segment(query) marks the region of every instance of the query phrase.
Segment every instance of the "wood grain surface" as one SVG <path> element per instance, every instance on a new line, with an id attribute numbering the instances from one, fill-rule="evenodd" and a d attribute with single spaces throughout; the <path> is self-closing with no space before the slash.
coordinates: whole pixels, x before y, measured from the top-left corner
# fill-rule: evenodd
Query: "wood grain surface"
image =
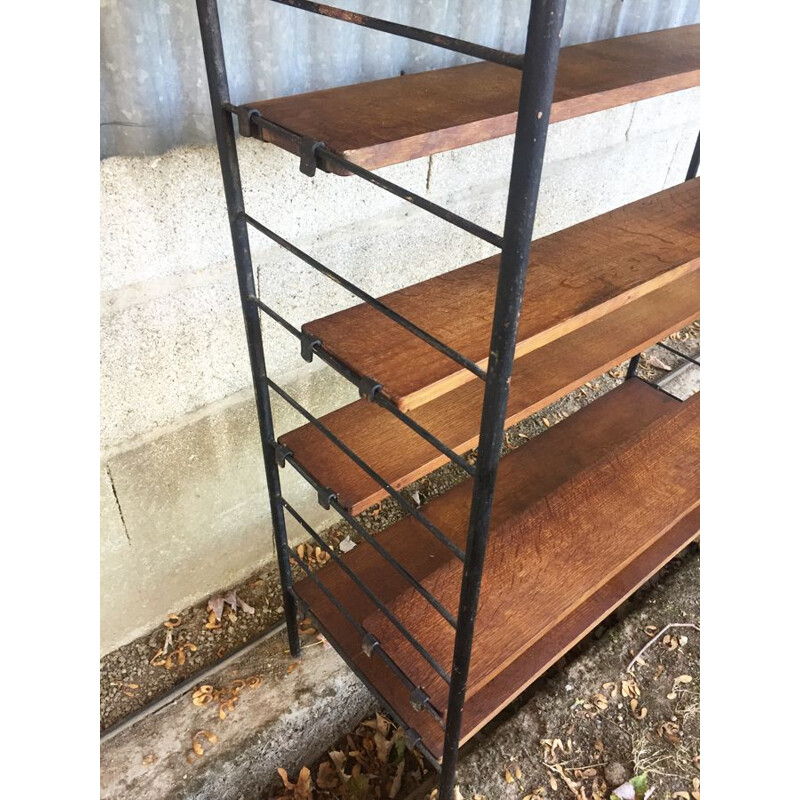
<path id="1" fill-rule="evenodd" d="M 642 199 L 533 242 L 517 339 L 516 358 L 543 346 L 699 268 L 699 178 Z M 465 369 L 371 307 L 360 304 L 303 325 L 303 330 L 318 338 L 329 351 L 357 373 L 381 382 L 384 394 L 402 410 L 412 409 L 477 378 Z M 486 367 L 498 273 L 499 254 L 383 296 L 381 301 L 478 364 Z"/>
<path id="2" fill-rule="evenodd" d="M 593 629 L 637 589 L 700 534 L 700 510 L 699 506 L 678 521 L 675 525 L 596 592 L 590 596 L 571 613 L 533 644 L 503 671 L 466 702 L 462 718 L 461 744 L 466 741 Z M 436 757 L 441 758 L 443 748 L 434 746 Z"/>
<path id="3" fill-rule="evenodd" d="M 699 317 L 699 269 L 585 326 L 515 360 L 505 425 L 512 425 Z M 322 417 L 321 421 L 393 487 L 398 490 L 447 462 L 448 458 L 382 407 L 361 399 Z M 341 503 L 356 515 L 387 495 L 386 491 L 310 423 L 279 437 L 299 462 L 325 486 L 336 492 Z M 481 381 L 471 381 L 409 412 L 412 418 L 459 454 L 477 445 L 484 385 Z"/>
<path id="4" fill-rule="evenodd" d="M 515 132 L 521 74 L 518 70 L 487 62 L 482 62 L 246 104 L 250 108 L 258 109 L 265 117 L 297 133 L 314 138 L 361 166 L 373 169 L 507 135 Z M 555 122 L 699 85 L 699 24 L 567 47 L 561 50 L 550 122 Z M 296 145 L 277 135 L 263 130 L 264 139 L 296 153 Z M 324 167 L 345 174 L 340 167 Z"/>
<path id="5" fill-rule="evenodd" d="M 610 441 L 627 441 L 674 406 L 674 401 L 636 380 L 630 381 L 526 444 L 540 469 L 532 477 L 529 498 L 534 501 L 601 457 Z M 465 742 L 485 720 L 489 719 L 623 599 L 695 536 L 697 531 L 678 524 L 560 623 L 466 702 L 461 739 Z M 441 757 L 443 732 L 429 715 L 411 708 L 406 689 L 379 657 L 368 658 L 362 653 L 360 634 L 308 578 L 295 586 L 330 640 L 343 651 L 408 726 L 417 730 L 436 757 Z M 416 578 L 423 579 L 452 556 L 416 521 L 407 517 L 378 535 L 384 545 L 409 568 Z M 365 543 L 344 556 L 347 563 L 385 603 L 397 596 L 409 586 Z M 330 563 L 316 574 L 356 619 L 363 621 L 376 608 L 370 600 L 335 563 Z M 425 511 L 444 526 L 448 509 L 468 506 L 472 482 L 468 480 L 443 497 L 426 504 Z M 465 529 L 456 519 L 451 535 L 462 545 Z M 620 413 L 612 415 L 602 407 L 610 402 L 620 405 Z M 501 460 L 501 470 L 512 461 L 513 453 Z"/>
<path id="6" fill-rule="evenodd" d="M 542 465 L 531 463 L 533 451 L 524 446 L 515 452 L 514 468 L 498 476 L 498 480 L 471 661 L 467 696 L 474 694 L 649 546 L 699 503 L 699 394 L 684 403 L 676 402 L 632 439 L 621 443 L 608 439 L 601 458 L 534 502 L 529 489 Z M 395 615 L 439 663 L 449 670 L 455 631 L 410 587 L 389 604 Z M 447 707 L 447 687 L 381 613 L 374 612 L 363 623 L 410 678 L 426 690 L 437 708 Z M 422 582 L 424 586 L 452 612 L 457 609 L 461 580 L 461 562 L 451 559 Z M 622 413 L 623 403 L 607 402 L 603 409 L 612 416 Z"/>

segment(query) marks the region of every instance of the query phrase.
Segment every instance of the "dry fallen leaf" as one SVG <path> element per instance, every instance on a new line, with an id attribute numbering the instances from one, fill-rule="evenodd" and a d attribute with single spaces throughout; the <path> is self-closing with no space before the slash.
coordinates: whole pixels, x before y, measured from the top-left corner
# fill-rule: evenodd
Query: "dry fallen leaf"
<path id="1" fill-rule="evenodd" d="M 204 626 L 204 629 L 211 630 L 215 630 L 221 628 L 222 624 L 220 620 L 217 616 L 215 610 L 210 610 L 207 622 Z"/>
<path id="2" fill-rule="evenodd" d="M 324 790 L 329 789 L 335 789 L 338 785 L 338 780 L 337 771 L 333 764 L 329 761 L 324 761 L 319 765 L 316 781 L 317 787 Z"/>
<path id="3" fill-rule="evenodd" d="M 312 800 L 313 792 L 313 784 L 310 771 L 308 767 L 304 766 L 300 771 L 295 789 L 295 800 Z"/>
<path id="4" fill-rule="evenodd" d="M 679 646 L 678 641 L 676 637 L 670 634 L 666 634 L 662 639 L 662 643 L 669 651 L 675 650 Z"/>
<path id="5" fill-rule="evenodd" d="M 251 615 L 255 613 L 255 608 L 242 600 L 237 598 L 238 600 L 239 607 L 243 612 Z"/>
<path id="6" fill-rule="evenodd" d="M 289 781 L 287 771 L 283 768 L 278 768 L 277 771 L 283 782 L 285 789 L 294 789 L 294 784 Z"/>
<path id="7" fill-rule="evenodd" d="M 672 367 L 667 364 L 656 356 L 650 356 L 648 359 L 648 363 L 652 366 L 658 369 L 665 371 L 671 371 Z"/>

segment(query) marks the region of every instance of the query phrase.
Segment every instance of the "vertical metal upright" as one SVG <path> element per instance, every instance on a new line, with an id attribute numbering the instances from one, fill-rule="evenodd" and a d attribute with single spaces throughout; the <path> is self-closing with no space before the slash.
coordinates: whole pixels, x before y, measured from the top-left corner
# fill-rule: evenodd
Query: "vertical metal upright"
<path id="1" fill-rule="evenodd" d="M 504 432 L 504 424 L 516 343 L 518 323 L 527 272 L 557 68 L 566 0 L 533 0 L 530 8 L 515 139 L 494 314 L 475 475 L 458 614 L 447 715 L 439 798 L 450 800 L 454 787 L 462 717 L 492 506 Z"/>
<path id="2" fill-rule="evenodd" d="M 223 108 L 230 100 L 217 0 L 197 0 L 198 13 L 214 123 L 227 207 L 254 389 L 266 477 L 288 635 L 291 653 L 297 657 L 300 653 L 296 601 L 291 589 L 292 579 L 285 519 L 275 447 L 275 438 L 260 319 L 259 309 L 254 300 L 257 295 L 253 270 L 240 173 L 232 118 Z"/>

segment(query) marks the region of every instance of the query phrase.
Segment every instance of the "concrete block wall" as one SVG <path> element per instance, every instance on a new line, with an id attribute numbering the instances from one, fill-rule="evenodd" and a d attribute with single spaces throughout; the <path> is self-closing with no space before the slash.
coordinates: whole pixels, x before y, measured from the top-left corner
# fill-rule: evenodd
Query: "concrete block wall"
<path id="1" fill-rule="evenodd" d="M 149 629 L 165 616 L 245 577 L 274 558 L 268 505 L 245 342 L 216 151 L 210 147 L 179 148 L 157 157 L 115 157 L 101 161 L 101 506 L 102 650 L 106 653 Z M 376 296 L 492 254 L 493 248 L 361 180 L 318 173 L 312 181 L 299 173 L 297 159 L 274 147 L 246 139 L 239 143 L 248 212 Z M 552 125 L 535 234 L 541 236 L 681 181 L 684 177 L 699 126 L 699 90 L 689 90 Z M 502 227 L 513 140 L 508 137 L 381 170 L 381 174 L 498 232 Z M 355 303 L 352 296 L 255 232 L 251 241 L 260 295 L 295 325 Z M 295 339 L 266 319 L 264 325 L 269 372 L 314 413 L 322 414 L 356 398 L 354 389 L 327 367 L 301 361 Z M 282 472 L 285 493 L 318 529 L 333 521 L 289 467 Z M 302 418 L 275 399 L 277 431 L 296 428 Z"/>

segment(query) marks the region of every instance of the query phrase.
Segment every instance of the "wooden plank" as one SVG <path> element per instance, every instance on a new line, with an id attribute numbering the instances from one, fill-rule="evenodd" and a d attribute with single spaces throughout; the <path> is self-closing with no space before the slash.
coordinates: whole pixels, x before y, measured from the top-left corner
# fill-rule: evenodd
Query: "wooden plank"
<path id="1" fill-rule="evenodd" d="M 633 440 L 620 445 L 608 440 L 603 458 L 531 504 L 530 495 L 531 476 L 539 467 L 531 463 L 532 449 L 519 448 L 513 469 L 498 477 L 491 536 L 488 545 L 469 677 L 468 698 L 494 678 L 558 622 L 564 619 L 699 503 L 699 394 L 684 403 L 677 403 Z M 428 652 L 448 670 L 455 640 L 452 628 L 411 588 L 391 601 L 390 608 Z M 410 678 L 427 691 L 436 707 L 446 708 L 447 686 L 417 655 L 382 614 L 373 612 L 363 623 Z M 461 582 L 461 563 L 452 558 L 422 582 L 451 612 L 457 608 Z M 606 403 L 605 411 L 614 416 L 620 413 L 621 403 Z"/>
<path id="2" fill-rule="evenodd" d="M 668 531 L 633 561 L 581 604 L 569 615 L 538 640 L 496 677 L 480 690 L 466 703 L 462 719 L 461 744 L 467 741 L 504 707 L 512 701 L 601 622 L 677 554 L 700 534 L 700 510 L 699 505 L 683 517 Z M 433 754 L 441 759 L 442 750 L 437 748 Z"/>
<path id="3" fill-rule="evenodd" d="M 490 63 L 482 62 L 246 104 L 286 128 L 317 140 L 361 166 L 373 169 L 515 133 L 521 73 L 517 70 Z M 572 46 L 561 49 L 551 119 L 552 123 L 699 85 L 699 24 Z M 264 139 L 297 153 L 296 146 L 275 135 L 263 130 Z"/>
<path id="4" fill-rule="evenodd" d="M 522 507 L 544 497 L 580 471 L 589 467 L 603 457 L 611 442 L 624 442 L 639 436 L 642 431 L 676 406 L 679 402 L 638 380 L 628 381 L 503 458 L 499 466 L 499 480 L 514 472 L 516 462 L 527 452 L 526 459 L 530 484 L 525 495 L 518 498 Z M 422 581 L 453 557 L 451 552 L 413 517 L 405 517 L 379 534 L 381 543 L 418 580 Z M 425 515 L 462 548 L 465 543 L 473 481 L 469 478 L 441 497 L 430 501 L 424 507 Z M 346 561 L 364 583 L 384 601 L 396 597 L 409 587 L 409 583 L 366 544 L 348 553 Z M 339 598 L 347 598 L 348 607 L 357 619 L 364 619 L 375 607 L 335 563 L 331 562 L 316 574 Z M 498 502 L 495 507 L 494 519 L 496 523 L 515 513 L 520 504 Z M 311 581 L 304 580 L 298 584 L 298 590 L 308 603 L 317 591 Z"/>
<path id="5" fill-rule="evenodd" d="M 467 741 L 577 643 L 587 635 L 629 596 L 700 534 L 700 511 L 699 507 L 677 522 L 675 526 L 565 619 L 559 623 L 500 674 L 465 703 L 462 719 L 461 746 Z M 406 726 L 417 730 L 434 758 L 442 760 L 444 732 L 427 713 L 415 711 L 409 702 L 407 689 L 379 657 L 367 658 L 361 649 L 359 638 L 343 616 L 308 579 L 298 584 L 313 600 L 312 611 L 325 635 L 356 666 L 393 709 Z"/>
<path id="6" fill-rule="evenodd" d="M 692 273 L 516 360 L 513 374 L 505 424 L 509 426 L 548 405 L 574 389 L 695 320 L 699 315 L 699 271 Z M 449 460 L 385 409 L 362 399 L 322 417 L 320 421 L 348 445 L 394 488 L 400 489 Z M 338 493 L 338 500 L 356 515 L 388 494 L 310 423 L 279 438 L 320 483 Z M 410 412 L 412 418 L 459 454 L 477 445 L 484 384 L 472 381 Z"/>
<path id="7" fill-rule="evenodd" d="M 637 380 L 628 382 L 525 445 L 534 451 L 538 472 L 532 476 L 529 499 L 541 497 L 601 457 L 609 441 L 628 441 L 676 405 L 674 401 Z M 614 606 L 694 537 L 696 531 L 687 531 L 677 539 L 666 536 L 631 564 L 591 602 L 560 623 L 536 646 L 509 665 L 505 681 L 500 675 L 472 697 L 465 706 L 462 740 L 469 738 L 484 719 L 488 719 L 536 677 L 526 669 L 542 671 L 574 641 L 582 637 Z M 408 692 L 379 657 L 368 658 L 362 653 L 360 636 L 310 579 L 296 583 L 297 591 L 310 608 L 325 633 L 387 701 L 410 728 L 416 729 L 436 757 L 442 755 L 442 730 L 427 713 L 415 711 L 408 702 Z M 379 535 L 383 544 L 420 580 L 452 556 L 414 519 L 405 518 Z M 344 557 L 348 564 L 385 603 L 409 586 L 365 543 Z M 330 563 L 316 574 L 356 619 L 363 621 L 375 607 L 335 563 Z M 468 507 L 471 484 L 470 480 L 450 491 L 448 507 Z M 428 503 L 425 509 L 441 523 L 446 521 L 436 507 L 446 511 L 442 498 Z M 619 413 L 611 415 L 603 406 L 612 402 L 619 407 Z M 462 545 L 466 527 L 452 531 Z M 501 460 L 501 471 L 511 461 L 514 453 Z"/>
<path id="8" fill-rule="evenodd" d="M 533 351 L 699 268 L 699 179 L 694 179 L 535 241 L 531 249 L 531 261 L 517 339 L 516 358 Z M 473 374 L 364 303 L 305 324 L 302 329 L 320 340 L 331 353 L 357 373 L 381 382 L 384 394 L 402 410 L 413 409 L 476 378 Z M 381 297 L 385 304 L 483 367 L 487 362 L 499 262 L 499 254 Z"/>

